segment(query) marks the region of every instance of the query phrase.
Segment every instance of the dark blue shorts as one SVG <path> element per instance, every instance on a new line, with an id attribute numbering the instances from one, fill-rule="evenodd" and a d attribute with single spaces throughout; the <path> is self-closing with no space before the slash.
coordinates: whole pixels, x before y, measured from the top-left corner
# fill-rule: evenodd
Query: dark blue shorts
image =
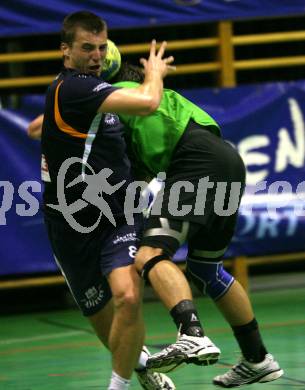
<path id="1" fill-rule="evenodd" d="M 100 226 L 90 233 L 84 234 L 78 232 L 74 230 L 66 223 L 46 215 L 45 220 L 49 238 L 56 261 L 65 279 L 76 302 L 85 316 L 90 316 L 96 313 L 105 306 L 112 296 L 107 277 L 112 270 L 129 265 L 134 263 L 134 259 L 139 242 L 139 236 L 142 230 L 142 222 L 140 218 L 134 227 L 124 224 L 118 225 L 115 227 L 111 225 L 104 227 Z"/>

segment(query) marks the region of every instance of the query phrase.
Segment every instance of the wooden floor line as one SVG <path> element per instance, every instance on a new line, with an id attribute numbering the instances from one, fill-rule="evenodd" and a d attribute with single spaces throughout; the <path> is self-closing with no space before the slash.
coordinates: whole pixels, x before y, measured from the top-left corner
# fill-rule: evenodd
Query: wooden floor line
<path id="1" fill-rule="evenodd" d="M 90 346 L 97 347 L 102 347 L 102 345 L 96 338 L 96 341 L 76 342 L 66 343 L 60 344 L 44 345 L 29 347 L 21 348 L 9 349 L 4 351 L 0 351 L 0 356 L 4 356 L 17 354 L 24 353 L 37 352 L 46 351 L 57 350 L 72 349 L 76 349 Z"/>
<path id="2" fill-rule="evenodd" d="M 13 344 L 31 342 L 49 340 L 59 338 L 71 337 L 79 335 L 85 333 L 84 331 L 80 330 L 74 330 L 76 331 L 64 332 L 57 334 L 51 333 L 53 334 L 47 334 L 39 336 L 33 336 L 25 338 L 19 338 L 3 340 L 0 340 L 0 346 L 3 346 Z"/>
<path id="3" fill-rule="evenodd" d="M 285 374 L 282 378 L 293 382 L 301 384 L 305 384 L 305 381 L 304 380 L 300 380 L 298 379 L 287 377 Z"/>
<path id="4" fill-rule="evenodd" d="M 4 340 L 0 340 L 0 346 L 5 346 L 11 344 L 49 340 L 58 338 L 71 337 L 87 333 L 91 334 L 95 334 L 88 329 L 82 328 L 81 327 L 71 326 L 74 331 L 67 332 L 63 332 L 59 334 L 50 334 L 38 336 L 34 336 L 26 338 L 19 338 Z M 260 326 L 263 329 L 269 329 L 279 327 L 285 327 L 303 325 L 305 324 L 305 320 L 298 320 L 294 321 L 278 322 L 276 323 L 264 324 Z M 176 337 L 177 333 L 175 332 L 171 332 L 162 334 L 147 336 L 146 339 L 148 341 L 152 341 L 161 339 L 168 338 Z M 227 333 L 231 333 L 231 329 L 228 327 L 224 328 L 207 328 L 207 334 Z M 66 324 L 62 324 L 56 321 L 48 321 L 48 324 L 55 325 L 58 327 L 71 328 Z M 6 350 L 5 353 L 9 352 L 9 350 Z"/>

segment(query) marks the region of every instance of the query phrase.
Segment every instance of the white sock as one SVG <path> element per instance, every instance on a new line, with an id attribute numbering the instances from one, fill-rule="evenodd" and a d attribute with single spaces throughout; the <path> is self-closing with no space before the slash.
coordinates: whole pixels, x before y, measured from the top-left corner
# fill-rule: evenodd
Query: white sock
<path id="1" fill-rule="evenodd" d="M 113 371 L 112 370 L 111 380 L 109 385 L 108 390 L 127 390 L 129 387 L 131 382 L 132 381 L 124 378 L 123 378 L 117 374 Z"/>
<path id="2" fill-rule="evenodd" d="M 142 350 L 140 355 L 139 358 L 137 369 L 141 370 L 142 369 L 146 368 L 146 363 L 148 359 L 149 355 L 145 352 Z"/>

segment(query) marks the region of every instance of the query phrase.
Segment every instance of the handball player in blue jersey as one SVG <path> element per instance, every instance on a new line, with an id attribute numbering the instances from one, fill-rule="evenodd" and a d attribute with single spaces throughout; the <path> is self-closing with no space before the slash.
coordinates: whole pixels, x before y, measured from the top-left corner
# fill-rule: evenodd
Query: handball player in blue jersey
<path id="1" fill-rule="evenodd" d="M 49 237 L 55 258 L 80 309 L 87 316 L 100 340 L 108 347 L 112 355 L 112 374 L 108 389 L 121 390 L 129 388 L 132 371 L 137 368 L 139 357 L 142 369 L 137 371 L 141 386 L 146 389 L 175 389 L 173 383 L 165 375 L 147 372 L 144 368 L 148 352 L 142 349 L 144 337 L 144 329 L 141 310 L 142 292 L 141 281 L 133 263 L 138 243 L 138 233 L 141 228 L 141 223 L 134 226 L 127 225 L 124 215 L 124 202 L 126 189 L 132 178 L 120 121 L 115 113 L 147 115 L 154 111 L 160 103 L 163 87 L 163 79 L 172 68 L 173 57 L 163 58 L 166 42 L 156 51 L 155 40 L 151 45 L 149 58 L 141 60 L 145 74 L 145 81 L 135 89 L 118 89 L 99 78 L 107 48 L 107 27 L 104 21 L 91 12 L 81 11 L 69 15 L 64 19 L 61 38 L 61 49 L 63 56 L 63 69 L 48 88 L 46 99 L 42 135 L 42 176 L 45 186 L 43 198 L 45 218 Z"/>
<path id="2" fill-rule="evenodd" d="M 175 182 L 183 179 L 190 180 L 196 174 L 202 177 L 214 174 L 216 181 L 226 175 L 225 180 L 233 180 L 238 175 L 238 180 L 244 181 L 244 167 L 236 152 L 221 139 L 218 125 L 202 110 L 174 91 L 165 89 L 159 108 L 147 117 L 120 113 L 120 119 L 125 125 L 125 132 L 129 142 L 132 160 L 142 173 L 154 176 L 161 171 L 167 171 L 167 178 Z M 262 341 L 259 330 L 249 299 L 240 284 L 222 268 L 222 254 L 233 233 L 236 216 L 221 218 L 215 216 L 211 207 L 207 215 L 208 221 L 199 221 L 192 227 L 200 232 L 189 242 L 196 247 L 204 247 L 200 250 L 191 250 L 187 263 L 188 271 L 200 289 L 212 298 L 232 328 L 243 355 L 243 359 L 226 373 L 214 378 L 214 383 L 223 387 L 234 387 L 256 382 L 266 382 L 279 378 L 283 373 L 275 359 L 267 351 Z M 155 249 L 159 267 L 149 269 L 155 273 L 149 275 L 150 281 L 163 302 L 169 309 L 179 331 L 179 337 L 176 343 L 148 358 L 148 367 L 165 372 L 175 369 L 185 363 L 212 364 L 219 352 L 204 334 L 185 278 L 179 269 L 169 259 L 180 244 L 179 238 L 183 230 L 179 223 L 166 214 L 162 214 L 163 223 L 168 217 L 169 226 L 158 225 L 159 218 L 151 218 L 140 250 L 137 256 L 142 269 L 144 260 L 152 259 Z M 124 64 L 116 78 L 115 86 L 134 88 L 143 82 L 143 73 L 136 67 Z M 40 118 L 30 123 L 29 132 L 30 136 L 34 137 L 39 134 Z M 200 231 L 202 225 L 209 226 L 210 230 Z"/>

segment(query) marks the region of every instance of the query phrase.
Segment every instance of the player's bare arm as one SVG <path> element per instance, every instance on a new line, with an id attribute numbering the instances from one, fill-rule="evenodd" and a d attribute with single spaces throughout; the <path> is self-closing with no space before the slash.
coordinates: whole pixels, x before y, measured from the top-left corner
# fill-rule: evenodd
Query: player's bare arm
<path id="1" fill-rule="evenodd" d="M 175 68 L 172 64 L 174 60 L 173 56 L 163 58 L 165 52 L 166 44 L 165 40 L 161 45 L 160 49 L 156 51 L 156 42 L 154 39 L 151 44 L 149 58 L 147 59 L 142 58 L 140 61 L 144 68 L 145 80 L 139 87 L 133 89 L 127 88 L 123 88 L 116 91 L 107 97 L 99 108 L 99 112 L 110 112 L 140 115 L 147 115 L 155 111 L 158 107 L 162 98 L 163 84 L 163 79 L 167 74 L 175 69 Z"/>
<path id="2" fill-rule="evenodd" d="M 43 120 L 43 114 L 42 114 L 38 116 L 32 121 L 31 121 L 27 129 L 27 133 L 30 138 L 39 140 L 41 137 L 42 126 Z"/>

